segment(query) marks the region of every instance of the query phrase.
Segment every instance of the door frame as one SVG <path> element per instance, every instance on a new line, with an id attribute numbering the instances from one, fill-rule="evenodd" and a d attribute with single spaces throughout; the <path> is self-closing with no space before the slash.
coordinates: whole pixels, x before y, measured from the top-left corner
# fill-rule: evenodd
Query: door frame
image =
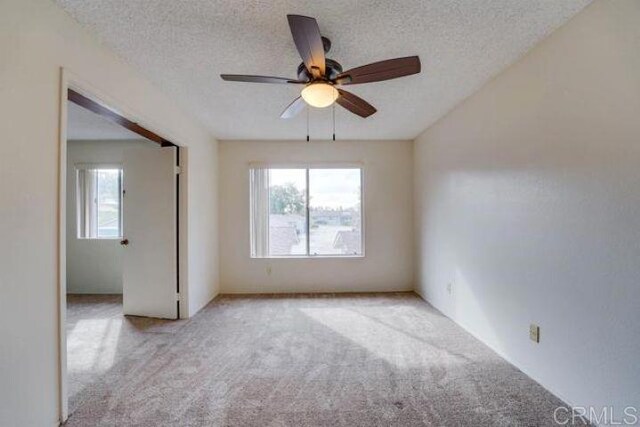
<path id="1" fill-rule="evenodd" d="M 178 181 L 177 208 L 178 217 L 177 256 L 178 271 L 177 284 L 179 291 L 178 311 L 180 319 L 188 318 L 188 287 L 186 283 L 188 261 L 187 256 L 187 211 L 188 195 L 187 190 L 188 168 L 188 147 L 173 142 L 159 135 L 154 126 L 137 119 L 142 114 L 136 114 L 122 103 L 105 94 L 66 68 L 60 68 L 59 116 L 59 143 L 57 231 L 58 249 L 57 265 L 58 271 L 58 349 L 57 355 L 58 363 L 58 382 L 60 423 L 66 422 L 68 415 L 67 351 L 66 342 L 66 260 L 66 229 L 67 141 L 67 121 L 68 117 L 67 106 L 71 92 L 88 101 L 89 109 L 144 137 L 157 143 L 161 146 L 174 145 L 178 148 L 179 173 L 176 177 Z"/>

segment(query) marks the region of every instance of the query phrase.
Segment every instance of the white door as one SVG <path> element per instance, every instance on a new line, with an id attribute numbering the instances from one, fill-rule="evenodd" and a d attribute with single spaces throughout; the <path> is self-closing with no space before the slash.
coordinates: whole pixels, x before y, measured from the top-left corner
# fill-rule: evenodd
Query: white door
<path id="1" fill-rule="evenodd" d="M 177 147 L 165 147 L 163 148 L 131 148 L 125 150 L 123 165 L 123 234 L 122 249 L 125 253 L 123 267 L 123 314 L 172 319 L 176 319 L 178 314 L 177 302 L 177 192 L 176 171 Z"/>

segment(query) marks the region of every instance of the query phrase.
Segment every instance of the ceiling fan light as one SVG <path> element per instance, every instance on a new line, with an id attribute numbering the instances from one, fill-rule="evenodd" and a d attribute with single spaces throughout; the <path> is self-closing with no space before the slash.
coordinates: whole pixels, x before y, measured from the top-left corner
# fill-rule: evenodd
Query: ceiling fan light
<path id="1" fill-rule="evenodd" d="M 318 108 L 324 108 L 333 104 L 340 95 L 333 85 L 326 83 L 320 82 L 318 83 L 313 83 L 308 85 L 302 89 L 301 94 L 302 98 L 311 106 Z"/>

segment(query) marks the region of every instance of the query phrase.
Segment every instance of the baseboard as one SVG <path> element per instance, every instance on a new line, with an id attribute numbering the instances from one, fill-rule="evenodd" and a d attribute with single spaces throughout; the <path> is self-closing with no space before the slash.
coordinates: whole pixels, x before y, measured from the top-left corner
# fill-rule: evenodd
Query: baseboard
<path id="1" fill-rule="evenodd" d="M 387 290 L 379 291 L 381 290 L 367 291 L 326 291 L 322 290 L 314 291 L 266 291 L 262 292 L 248 291 L 221 291 L 217 296 L 298 296 L 310 295 L 312 296 L 327 295 L 341 295 L 345 296 L 354 295 L 389 294 L 400 294 L 415 293 L 414 289 L 407 289 L 405 290 Z"/>
<path id="2" fill-rule="evenodd" d="M 253 294 L 257 295 L 264 294 L 353 294 L 376 293 L 414 292 L 414 286 L 404 286 L 392 287 L 385 289 L 369 289 L 365 288 L 361 289 L 357 288 L 355 289 L 347 287 L 335 289 L 318 287 L 307 289 L 299 289 L 283 287 L 284 288 L 275 288 L 257 289 L 250 287 L 243 286 L 223 285 L 220 289 L 219 293 L 224 295 L 239 294 Z"/>
<path id="3" fill-rule="evenodd" d="M 117 296 L 121 296 L 124 294 L 121 292 L 74 292 L 67 290 L 66 296 L 72 295 L 87 296 L 91 295 L 110 296 L 114 296 L 119 295 Z"/>

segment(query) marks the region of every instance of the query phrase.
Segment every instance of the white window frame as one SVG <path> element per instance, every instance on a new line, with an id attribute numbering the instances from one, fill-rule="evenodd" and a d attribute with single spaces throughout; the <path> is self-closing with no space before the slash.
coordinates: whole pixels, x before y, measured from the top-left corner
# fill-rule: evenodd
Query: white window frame
<path id="1" fill-rule="evenodd" d="M 248 173 L 251 174 L 253 169 L 304 169 L 306 176 L 306 198 L 305 202 L 306 218 L 306 254 L 273 255 L 269 254 L 265 256 L 256 256 L 254 250 L 254 214 L 250 212 L 249 237 L 250 237 L 250 258 L 255 259 L 327 259 L 331 258 L 350 259 L 356 259 L 365 258 L 365 244 L 366 240 L 365 233 L 365 168 L 364 163 L 354 162 L 342 163 L 338 162 L 320 163 L 277 163 L 249 162 Z M 359 169 L 360 173 L 360 220 L 361 250 L 360 254 L 314 254 L 310 253 L 310 240 L 309 174 L 309 169 Z M 250 211 L 253 209 L 251 179 L 249 183 L 250 201 Z"/>
<path id="2" fill-rule="evenodd" d="M 76 238 L 80 240 L 121 240 L 124 234 L 123 225 L 123 205 L 124 201 L 123 192 L 123 165 L 119 163 L 78 163 L 74 165 L 75 171 L 75 177 L 76 217 Z M 81 232 L 81 219 L 86 215 L 80 211 L 86 209 L 84 197 L 81 193 L 81 188 L 80 177 L 81 171 L 87 170 L 119 170 L 119 216 L 118 220 L 119 236 L 88 236 Z"/>

